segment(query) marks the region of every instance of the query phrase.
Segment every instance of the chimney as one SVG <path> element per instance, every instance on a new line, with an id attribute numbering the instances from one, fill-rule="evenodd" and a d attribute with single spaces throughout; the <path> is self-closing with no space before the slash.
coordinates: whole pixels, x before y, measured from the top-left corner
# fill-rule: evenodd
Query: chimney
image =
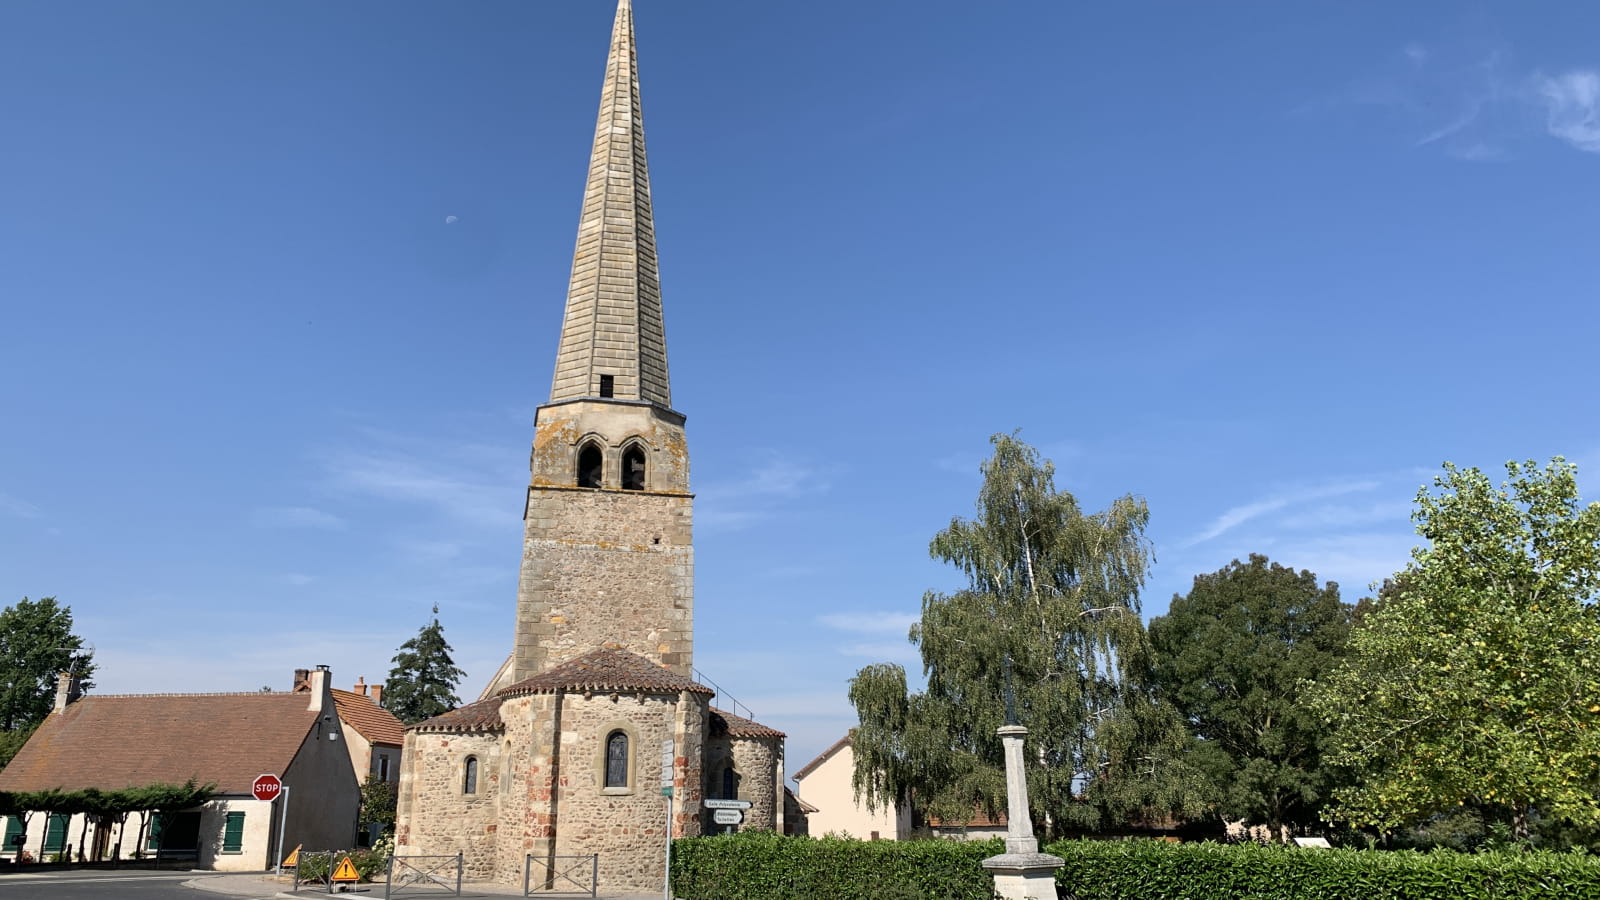
<path id="1" fill-rule="evenodd" d="M 310 670 L 304 669 L 295 669 L 294 674 L 291 692 L 303 692 L 311 690 L 310 679 Z"/>
<path id="2" fill-rule="evenodd" d="M 311 695 L 311 699 L 308 709 L 315 710 L 331 709 L 330 679 L 331 675 L 329 665 L 318 665 L 315 670 L 308 673 L 307 685 L 306 689 Z M 305 670 L 297 670 L 297 675 Z"/>
<path id="3" fill-rule="evenodd" d="M 362 696 L 368 696 L 368 685 L 365 684 L 364 680 L 364 676 L 358 676 L 358 679 L 353 688 L 353 692 Z"/>
<path id="4" fill-rule="evenodd" d="M 370 696 L 372 701 L 375 705 L 382 706 L 382 694 L 385 686 L 381 684 L 374 684 L 370 686 Z"/>
<path id="5" fill-rule="evenodd" d="M 54 712 L 64 712 L 68 705 L 80 698 L 81 694 L 81 681 L 75 673 L 69 671 L 59 673 L 54 706 Z"/>

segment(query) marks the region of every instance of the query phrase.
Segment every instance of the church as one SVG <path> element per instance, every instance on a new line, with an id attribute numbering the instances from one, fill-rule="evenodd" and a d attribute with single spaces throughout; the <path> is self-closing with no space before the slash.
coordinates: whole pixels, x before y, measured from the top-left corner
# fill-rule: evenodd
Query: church
<path id="1" fill-rule="evenodd" d="M 747 801 L 738 829 L 784 830 L 784 734 L 712 706 L 714 691 L 694 680 L 692 506 L 684 415 L 672 406 L 630 0 L 620 0 L 613 31 L 550 397 L 536 412 L 513 646 L 509 659 L 476 702 L 412 726 L 406 733 L 398 801 L 397 856 L 464 855 L 466 877 L 521 884 L 527 865 L 539 872 L 562 857 L 598 855 L 599 882 L 606 889 L 658 889 L 663 883 L 665 841 L 727 828 L 729 809 L 707 809 L 706 800 Z"/>

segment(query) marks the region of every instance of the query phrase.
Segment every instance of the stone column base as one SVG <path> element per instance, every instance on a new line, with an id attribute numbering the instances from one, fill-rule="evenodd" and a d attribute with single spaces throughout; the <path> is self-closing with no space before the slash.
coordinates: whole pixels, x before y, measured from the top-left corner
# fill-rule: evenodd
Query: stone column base
<path id="1" fill-rule="evenodd" d="M 1009 853 L 983 859 L 982 866 L 991 872 L 994 880 L 996 893 L 1007 900 L 1057 900 L 1055 870 L 1064 864 L 1064 860 L 1049 854 L 1035 853 L 1022 854 Z"/>

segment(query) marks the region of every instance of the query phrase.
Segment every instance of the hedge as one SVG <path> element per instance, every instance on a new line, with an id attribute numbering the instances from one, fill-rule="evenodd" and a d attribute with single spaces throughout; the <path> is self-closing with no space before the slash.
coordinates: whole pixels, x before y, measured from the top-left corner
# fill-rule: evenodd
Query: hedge
<path id="1" fill-rule="evenodd" d="M 674 896 L 694 900 L 992 900 L 993 880 L 979 861 L 1004 851 L 1002 841 L 962 842 L 933 840 L 868 842 L 836 838 L 785 837 L 763 832 L 747 832 L 738 834 L 676 840 L 673 844 L 672 883 Z"/>
<path id="2" fill-rule="evenodd" d="M 1600 900 L 1600 859 L 1586 854 L 1516 851 L 1465 853 L 1442 850 L 1425 853 L 1411 851 L 1321 850 L 1251 845 L 1171 844 L 1149 840 L 1117 842 L 1083 840 L 1054 843 L 1046 851 L 1066 860 L 1056 879 L 1063 900 L 1312 900 Z"/>
<path id="3" fill-rule="evenodd" d="M 1251 845 L 1177 844 L 1149 840 L 1115 841 L 1073 840 L 1050 844 L 1045 850 L 1066 860 L 1056 877 L 1061 900 L 1558 900 L 1600 900 L 1600 857 L 1579 853 L 1504 851 L 1478 853 L 1308 849 Z M 689 900 L 992 900 L 992 880 L 979 862 L 1002 851 L 1002 841 L 964 842 L 931 840 L 866 842 L 833 838 L 781 837 L 764 832 L 674 841 L 672 872 L 674 895 Z"/>

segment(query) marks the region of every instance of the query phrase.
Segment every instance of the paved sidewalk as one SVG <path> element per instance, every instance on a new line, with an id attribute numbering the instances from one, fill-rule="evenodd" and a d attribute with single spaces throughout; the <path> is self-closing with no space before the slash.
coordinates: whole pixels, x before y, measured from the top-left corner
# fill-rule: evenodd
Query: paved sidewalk
<path id="1" fill-rule="evenodd" d="M 183 884 L 187 887 L 236 897 L 311 900 L 330 897 L 341 897 L 364 900 L 382 900 L 385 886 L 381 883 L 360 885 L 357 891 L 329 894 L 324 889 L 304 884 L 298 892 L 292 891 L 292 878 L 288 876 L 274 877 L 270 873 L 218 874 L 198 874 Z M 506 897 L 522 897 L 521 887 L 498 884 L 466 883 L 462 887 L 461 900 L 502 900 Z M 600 893 L 597 900 L 661 900 L 662 893 L 651 894 Z M 454 896 L 443 891 L 416 892 L 406 891 L 406 897 L 427 900 Z M 534 898 L 547 895 L 535 893 Z"/>

